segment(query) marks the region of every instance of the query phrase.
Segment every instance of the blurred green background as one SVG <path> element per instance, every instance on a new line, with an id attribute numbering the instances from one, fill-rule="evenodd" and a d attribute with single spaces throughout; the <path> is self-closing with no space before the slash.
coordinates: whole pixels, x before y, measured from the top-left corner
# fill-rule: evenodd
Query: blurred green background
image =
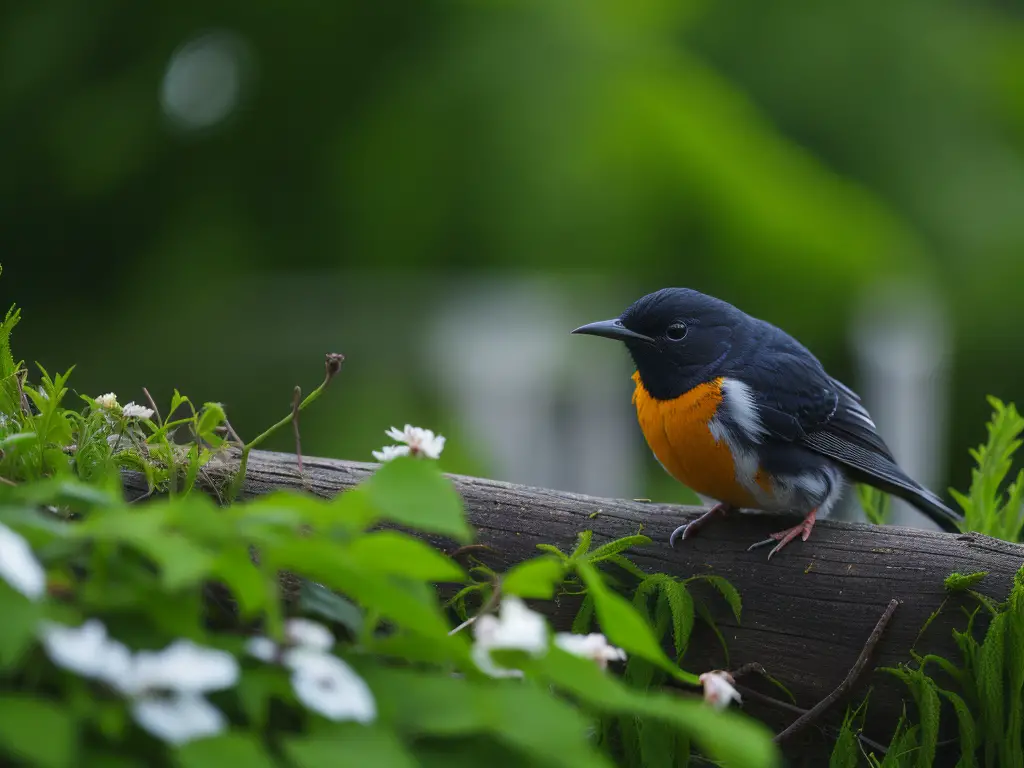
<path id="1" fill-rule="evenodd" d="M 623 349 L 567 334 L 575 325 L 616 315 L 634 298 L 666 285 L 687 285 L 719 296 L 796 334 L 840 379 L 866 387 L 853 340 L 867 299 L 912 285 L 936 305 L 944 329 L 939 366 L 949 374 L 930 480 L 938 489 L 969 482 L 968 448 L 983 440 L 987 393 L 1024 404 L 1024 258 L 1024 14 L 1018 4 L 907 1 L 885 4 L 566 0 L 313 2 L 55 0 L 5 4 L 0 12 L 0 229 L 3 296 L 25 308 L 14 351 L 54 369 L 79 364 L 71 382 L 80 391 L 141 401 L 145 385 L 165 404 L 174 386 L 197 400 L 221 400 L 241 435 L 251 437 L 288 411 L 292 387 L 318 384 L 324 351 L 342 351 L 349 359 L 333 390 L 302 419 L 306 453 L 368 460 L 389 426 L 412 422 L 449 435 L 444 468 L 584 491 L 685 500 L 646 452 L 629 410 L 630 370 Z M 885 410 L 886 387 L 876 385 L 868 406 Z M 286 434 L 271 447 L 292 447 Z"/>

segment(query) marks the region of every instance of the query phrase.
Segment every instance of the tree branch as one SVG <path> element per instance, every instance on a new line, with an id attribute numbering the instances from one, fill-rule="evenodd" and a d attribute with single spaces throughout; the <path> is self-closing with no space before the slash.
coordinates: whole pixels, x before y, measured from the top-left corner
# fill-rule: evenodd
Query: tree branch
<path id="1" fill-rule="evenodd" d="M 781 526 L 776 516 L 740 513 L 715 522 L 673 550 L 667 543 L 672 529 L 704 511 L 691 507 L 608 499 L 462 476 L 449 476 L 460 494 L 477 535 L 472 556 L 499 572 L 539 553 L 535 545 L 545 542 L 570 552 L 580 531 L 593 530 L 593 546 L 641 531 L 654 542 L 626 553 L 642 570 L 684 577 L 713 574 L 728 578 L 743 597 L 742 623 L 737 623 L 722 600 L 703 581 L 690 584 L 710 608 L 726 640 L 733 667 L 757 660 L 793 693 L 799 706 L 809 709 L 839 686 L 861 652 L 866 636 L 891 597 L 903 603 L 875 650 L 878 665 L 905 663 L 919 630 L 947 596 L 942 581 L 950 572 L 989 571 L 977 590 L 996 600 L 1004 600 L 1016 571 L 1024 561 L 1024 547 L 976 534 L 957 535 L 902 527 L 819 521 L 809 542 L 795 542 L 768 561 L 763 550 L 746 551 L 748 546 Z M 358 485 L 376 469 L 376 465 L 304 456 L 301 476 L 294 455 L 252 450 L 241 494 L 248 498 L 279 489 L 304 490 L 327 498 Z M 904 689 L 881 678 L 875 682 L 868 716 L 885 742 L 901 711 Z M 711 631 L 698 621 L 682 666 L 697 672 L 730 667 Z M 933 652 L 956 657 L 951 630 L 964 624 L 957 597 L 953 597 L 919 642 Z M 569 629 L 580 602 L 576 596 L 536 604 L 559 629 Z M 237 450 L 231 459 L 209 463 L 204 474 L 223 488 L 237 467 Z M 145 478 L 129 473 L 124 478 L 129 497 L 146 494 Z M 447 552 L 460 551 L 455 542 L 426 535 L 422 537 Z M 843 713 L 825 713 L 830 723 Z M 796 742 L 812 737 L 813 729 Z"/>

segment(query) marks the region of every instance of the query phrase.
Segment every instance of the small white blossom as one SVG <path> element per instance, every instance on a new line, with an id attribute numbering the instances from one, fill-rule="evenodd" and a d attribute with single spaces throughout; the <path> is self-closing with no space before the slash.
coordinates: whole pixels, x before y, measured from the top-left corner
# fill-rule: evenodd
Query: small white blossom
<path id="1" fill-rule="evenodd" d="M 492 650 L 521 650 L 537 657 L 546 653 L 548 646 L 548 634 L 546 621 L 542 615 L 528 608 L 522 600 L 514 596 L 507 596 L 502 600 L 498 617 L 488 614 L 479 617 L 473 625 L 475 642 L 471 652 L 472 658 L 480 670 L 493 677 L 517 677 L 522 675 L 520 670 L 502 668 L 495 664 L 489 655 Z"/>
<path id="2" fill-rule="evenodd" d="M 37 559 L 28 543 L 20 534 L 0 523 L 0 577 L 14 589 L 33 601 L 37 601 L 46 593 L 46 577 L 44 569 Z"/>
<path id="3" fill-rule="evenodd" d="M 84 677 L 99 680 L 120 689 L 129 677 L 132 664 L 131 653 L 126 646 L 108 637 L 106 627 L 98 619 L 89 619 L 77 628 L 47 621 L 41 624 L 41 641 L 48 656 L 56 665 Z"/>
<path id="4" fill-rule="evenodd" d="M 433 459 L 438 459 L 443 450 L 446 440 L 443 435 L 435 435 L 433 431 L 406 424 L 403 430 L 392 427 L 385 433 L 394 440 L 408 446 L 409 453 L 413 455 L 420 455 Z"/>
<path id="5" fill-rule="evenodd" d="M 187 639 L 178 639 L 161 651 L 141 651 L 136 654 L 127 688 L 131 693 L 139 693 L 152 690 L 169 690 L 188 693 L 198 693 L 231 687 L 237 682 L 239 674 L 238 662 L 232 654 L 222 650 L 202 647 Z"/>
<path id="6" fill-rule="evenodd" d="M 130 402 L 122 408 L 122 413 L 125 418 L 137 418 L 148 419 L 155 413 L 152 409 L 139 405 L 133 402 Z"/>
<path id="7" fill-rule="evenodd" d="M 699 676 L 699 680 L 703 686 L 705 701 L 717 709 L 726 709 L 732 700 L 742 703 L 740 695 L 734 686 L 735 680 L 728 672 L 718 670 L 704 673 Z"/>
<path id="8" fill-rule="evenodd" d="M 118 407 L 118 401 L 115 393 L 110 392 L 95 398 L 96 404 L 103 408 L 110 410 Z"/>
<path id="9" fill-rule="evenodd" d="M 374 458 L 381 462 L 389 461 L 400 456 L 406 456 L 410 454 L 410 448 L 406 445 L 390 445 L 385 447 L 380 451 L 372 451 Z"/>
<path id="10" fill-rule="evenodd" d="M 285 652 L 284 663 L 292 672 L 291 682 L 297 698 L 308 708 L 334 721 L 355 721 L 366 724 L 375 720 L 377 713 L 375 699 L 365 681 L 347 664 L 335 655 L 309 647 L 299 646 Z"/>
<path id="11" fill-rule="evenodd" d="M 305 618 L 297 617 L 285 621 L 284 632 L 286 646 L 297 646 L 319 651 L 328 651 L 335 645 L 335 637 L 327 627 L 322 624 Z M 252 656 L 264 662 L 271 663 L 276 661 L 283 649 L 267 637 L 250 637 L 245 644 L 246 651 Z"/>
<path id="12" fill-rule="evenodd" d="M 133 701 L 131 708 L 133 719 L 146 731 L 165 742 L 178 746 L 192 740 L 217 735 L 226 729 L 227 725 L 223 714 L 199 694 L 184 692 L 175 692 L 165 696 L 147 696 Z"/>
<path id="13" fill-rule="evenodd" d="M 8 426 L 9 420 L 7 415 L 3 413 L 0 413 L 0 428 L 5 428 Z"/>
<path id="14" fill-rule="evenodd" d="M 555 634 L 554 641 L 556 646 L 569 653 L 593 660 L 604 670 L 610 661 L 622 661 L 626 659 L 625 651 L 609 644 L 605 636 L 600 633 L 593 633 L 584 635 L 561 632 Z"/>

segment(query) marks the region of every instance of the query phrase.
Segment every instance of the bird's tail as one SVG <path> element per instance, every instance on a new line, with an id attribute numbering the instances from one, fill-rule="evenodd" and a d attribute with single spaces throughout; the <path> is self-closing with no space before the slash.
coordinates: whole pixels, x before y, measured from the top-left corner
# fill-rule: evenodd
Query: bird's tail
<path id="1" fill-rule="evenodd" d="M 886 490 L 916 507 L 944 530 L 948 532 L 956 533 L 961 531 L 961 524 L 964 520 L 963 516 L 946 505 L 939 496 L 916 483 L 912 481 L 905 485 L 894 485 Z"/>

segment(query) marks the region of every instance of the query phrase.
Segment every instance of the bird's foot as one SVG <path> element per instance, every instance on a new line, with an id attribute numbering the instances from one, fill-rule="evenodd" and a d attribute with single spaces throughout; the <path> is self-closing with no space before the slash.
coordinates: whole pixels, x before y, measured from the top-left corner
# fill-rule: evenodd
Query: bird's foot
<path id="1" fill-rule="evenodd" d="M 674 548 L 677 540 L 683 541 L 693 536 L 713 517 L 720 514 L 724 515 L 732 508 L 726 504 L 718 504 L 707 511 L 699 517 L 688 523 L 680 526 L 675 529 L 670 536 L 669 541 L 671 547 Z"/>
<path id="2" fill-rule="evenodd" d="M 768 539 L 754 544 L 748 547 L 748 551 L 776 542 L 776 546 L 769 552 L 768 559 L 770 560 L 772 556 L 779 551 L 799 535 L 803 541 L 807 541 L 813 529 L 816 518 L 816 509 L 810 511 L 802 522 L 790 528 L 771 534 Z"/>

